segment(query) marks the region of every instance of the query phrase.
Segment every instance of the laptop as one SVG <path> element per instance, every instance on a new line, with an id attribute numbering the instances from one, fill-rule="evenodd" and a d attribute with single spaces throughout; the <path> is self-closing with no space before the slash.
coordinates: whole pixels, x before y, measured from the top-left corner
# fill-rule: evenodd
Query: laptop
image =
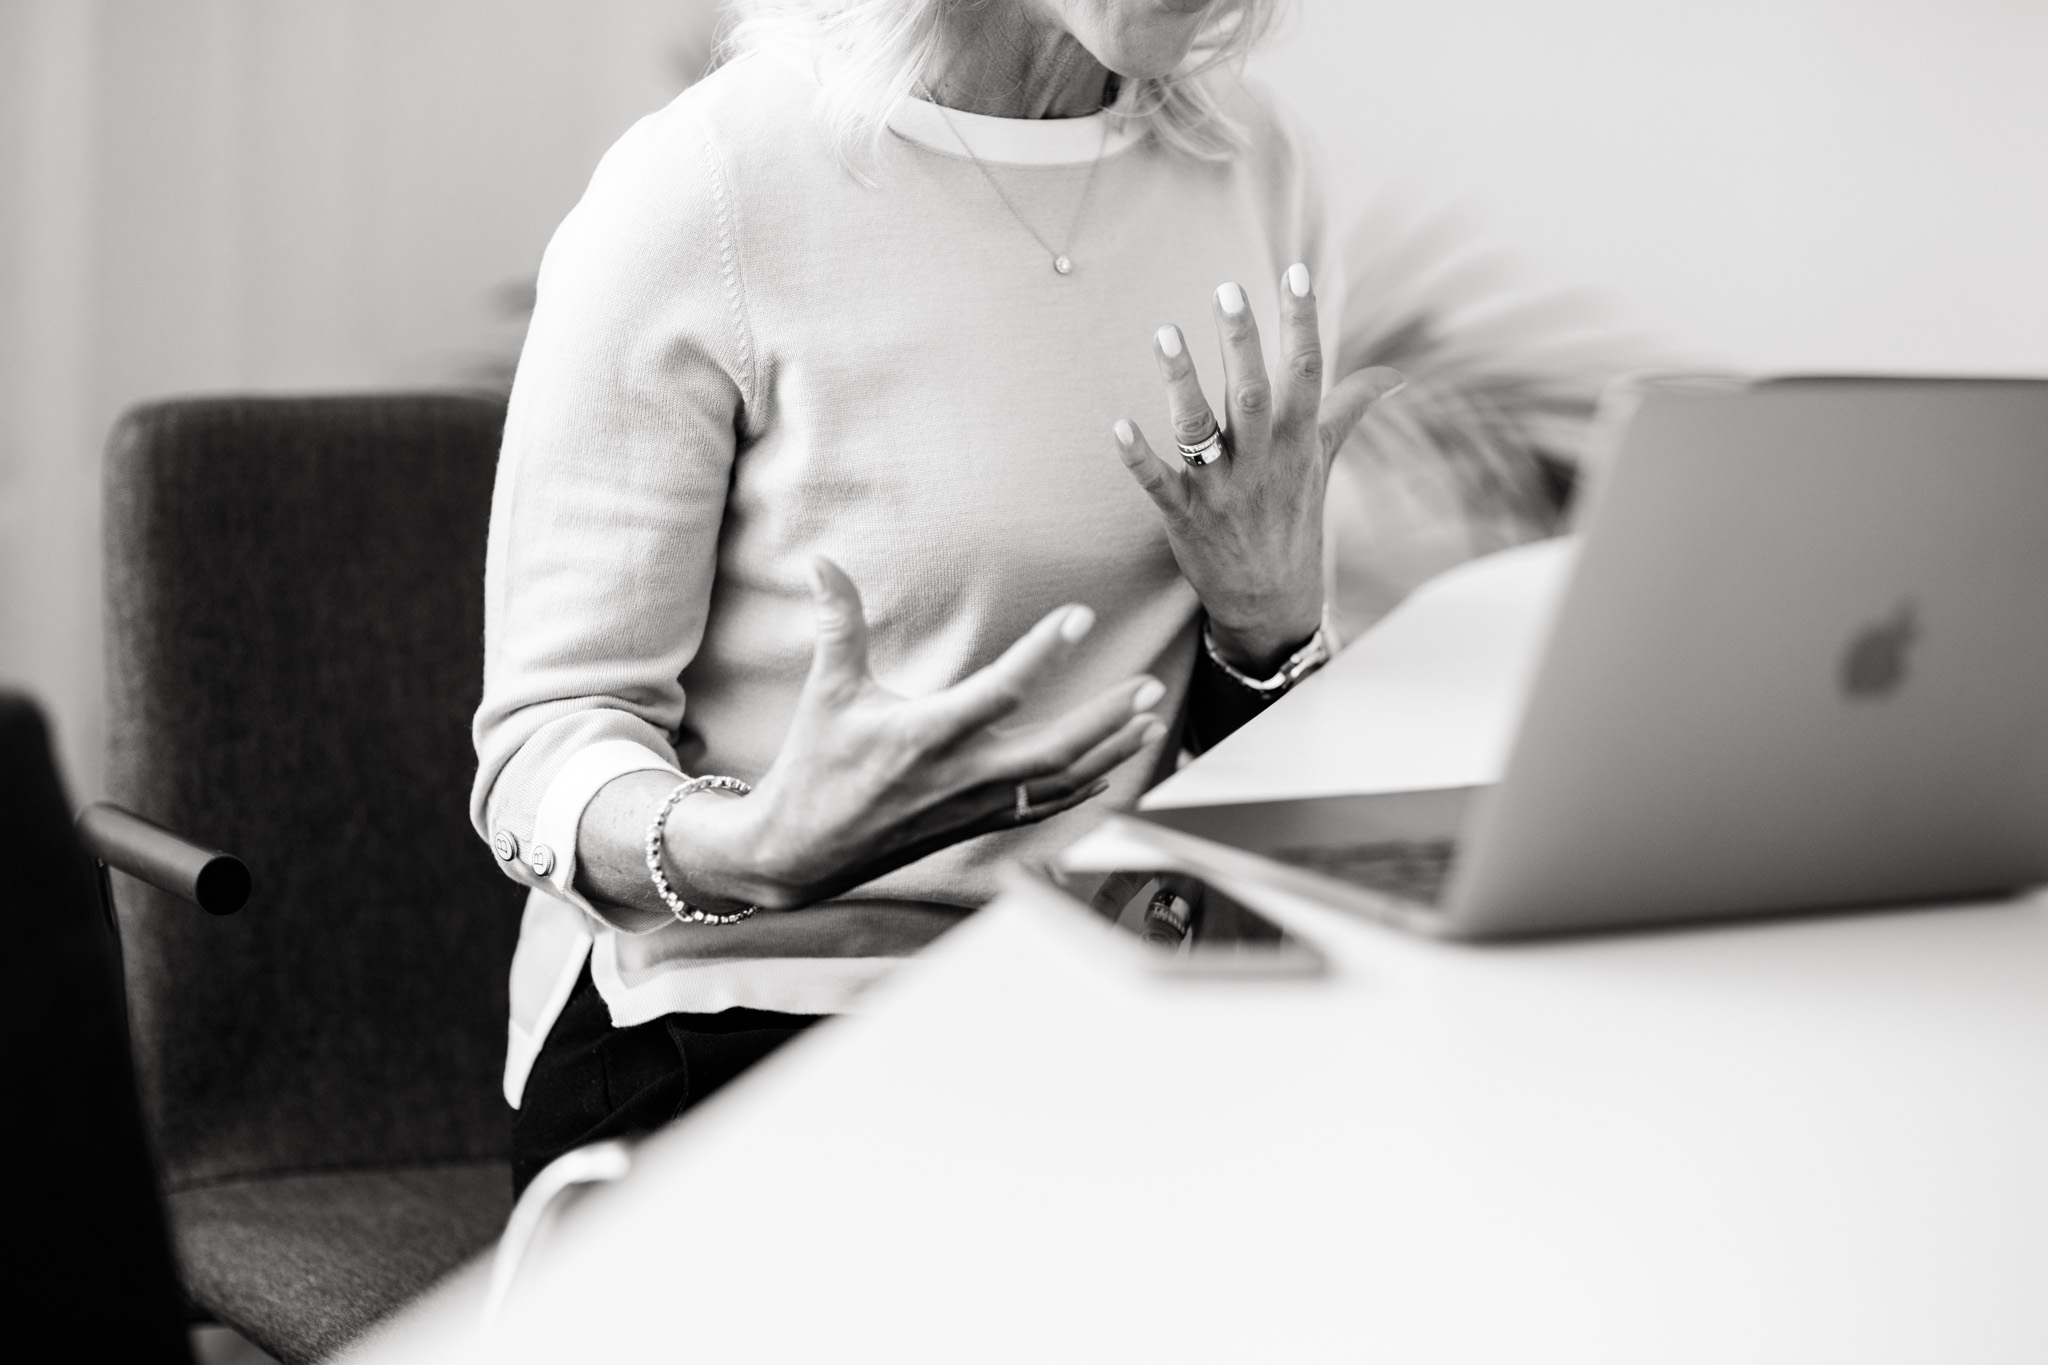
<path id="1" fill-rule="evenodd" d="M 1992 895 L 2048 881 L 2048 381 L 1858 378 L 1644 382 L 1582 521 L 1583 543 L 1535 673 L 1501 779 L 1492 786 L 1136 811 L 1137 820 L 1254 858 L 1261 872 L 1417 931 L 1465 940 Z"/>

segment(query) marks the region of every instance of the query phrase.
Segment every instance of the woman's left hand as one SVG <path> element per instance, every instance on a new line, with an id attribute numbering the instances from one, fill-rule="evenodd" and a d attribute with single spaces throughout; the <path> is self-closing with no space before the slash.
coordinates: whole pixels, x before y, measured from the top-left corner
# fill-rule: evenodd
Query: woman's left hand
<path id="1" fill-rule="evenodd" d="M 1216 646 L 1233 665 L 1254 676 L 1266 676 L 1317 630 L 1323 607 L 1322 533 L 1326 479 L 1335 453 L 1370 407 L 1406 382 L 1396 370 L 1372 367 L 1344 378 L 1325 399 L 1317 307 L 1308 270 L 1298 263 L 1284 274 L 1280 290 L 1284 352 L 1278 381 L 1269 375 L 1245 293 L 1236 283 L 1217 289 L 1213 309 L 1225 360 L 1227 425 L 1220 458 L 1197 467 L 1175 449 L 1162 459 L 1132 422 L 1118 421 L 1114 434 L 1125 465 L 1161 510 L 1175 558 L 1205 607 Z M 1186 446 L 1199 446 L 1219 428 L 1178 327 L 1168 325 L 1155 335 L 1155 355 L 1165 377 L 1175 439 Z"/>

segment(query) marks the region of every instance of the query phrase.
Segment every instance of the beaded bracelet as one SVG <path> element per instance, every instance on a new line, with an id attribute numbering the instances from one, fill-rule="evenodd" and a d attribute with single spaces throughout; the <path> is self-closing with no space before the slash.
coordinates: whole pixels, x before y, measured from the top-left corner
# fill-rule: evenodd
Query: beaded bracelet
<path id="1" fill-rule="evenodd" d="M 701 790 L 721 790 L 745 797 L 752 788 L 740 779 L 723 776 L 700 776 L 683 782 L 670 792 L 656 813 L 645 840 L 646 861 L 655 889 L 665 905 L 678 922 L 723 925 L 736 923 L 753 915 L 758 907 L 750 906 L 729 914 L 712 913 L 689 905 L 675 893 L 662 868 L 663 841 L 666 821 L 674 806 L 683 798 Z"/>

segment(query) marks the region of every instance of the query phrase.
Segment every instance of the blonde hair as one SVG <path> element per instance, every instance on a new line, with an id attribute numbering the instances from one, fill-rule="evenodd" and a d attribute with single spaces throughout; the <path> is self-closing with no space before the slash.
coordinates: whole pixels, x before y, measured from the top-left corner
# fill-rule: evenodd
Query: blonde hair
<path id="1" fill-rule="evenodd" d="M 820 84 L 819 109 L 842 160 L 863 180 L 862 168 L 877 158 L 892 115 L 913 94 L 937 49 L 941 21 L 948 8 L 987 0 L 730 0 L 733 19 L 719 46 L 718 61 L 769 49 L 795 50 L 812 56 Z M 1223 0 L 1180 69 L 1168 77 L 1120 81 L 1117 96 L 1107 108 L 1112 117 L 1140 126 L 1165 145 L 1203 160 L 1226 160 L 1243 147 L 1246 134 L 1199 75 L 1222 64 L 1237 62 L 1270 30 L 1287 0 Z"/>

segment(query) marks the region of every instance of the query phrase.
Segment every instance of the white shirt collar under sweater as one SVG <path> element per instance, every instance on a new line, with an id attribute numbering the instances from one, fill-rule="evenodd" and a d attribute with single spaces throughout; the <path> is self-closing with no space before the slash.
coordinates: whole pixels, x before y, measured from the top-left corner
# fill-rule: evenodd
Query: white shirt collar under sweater
<path id="1" fill-rule="evenodd" d="M 1023 119 L 1001 118 L 952 109 L 914 98 L 905 100 L 890 120 L 891 129 L 904 138 L 932 150 L 958 156 L 968 151 L 985 162 L 1029 166 L 1082 165 L 1127 149 L 1144 137 L 1142 129 L 1128 120 L 1113 119 L 1104 112 L 1077 118 L 1053 119 Z"/>

